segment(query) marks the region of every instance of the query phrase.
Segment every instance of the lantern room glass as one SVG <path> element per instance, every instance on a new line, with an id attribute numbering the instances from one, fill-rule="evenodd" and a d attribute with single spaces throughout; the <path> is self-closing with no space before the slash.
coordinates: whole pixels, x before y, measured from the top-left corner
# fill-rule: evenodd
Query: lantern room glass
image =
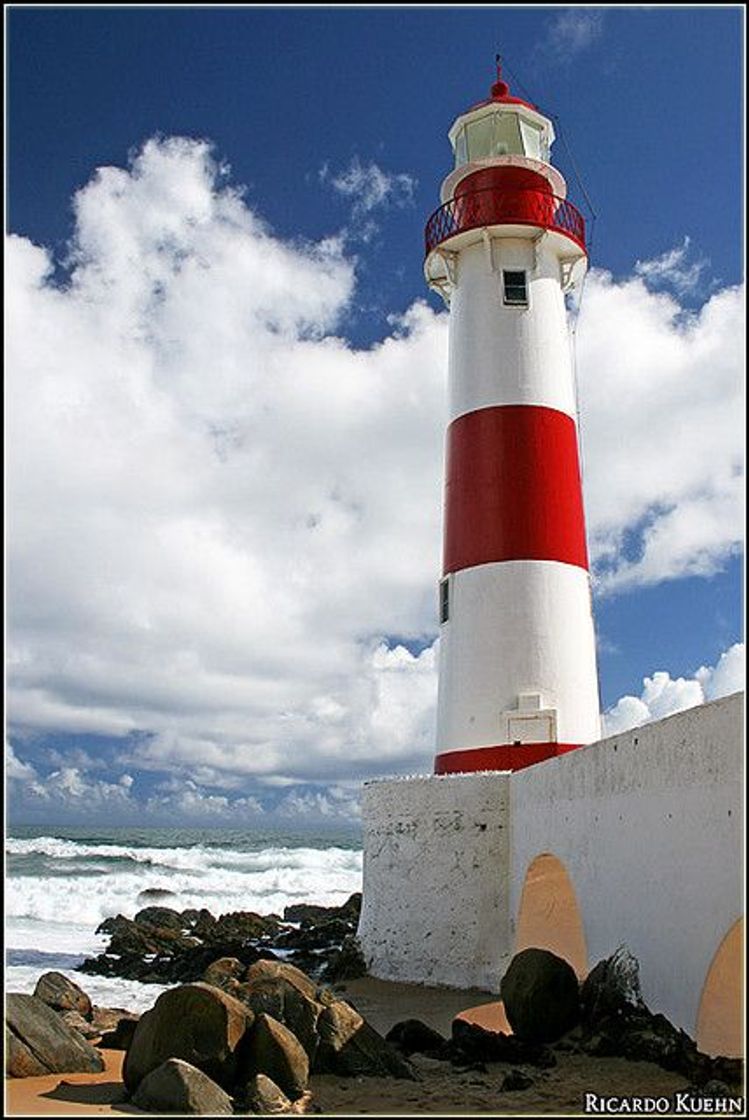
<path id="1" fill-rule="evenodd" d="M 522 155 L 536 159 L 548 161 L 548 147 L 541 127 L 524 119 L 516 112 L 494 112 L 470 121 L 457 132 L 454 144 L 455 166 L 459 167 L 469 161 L 478 161 L 504 155 Z"/>

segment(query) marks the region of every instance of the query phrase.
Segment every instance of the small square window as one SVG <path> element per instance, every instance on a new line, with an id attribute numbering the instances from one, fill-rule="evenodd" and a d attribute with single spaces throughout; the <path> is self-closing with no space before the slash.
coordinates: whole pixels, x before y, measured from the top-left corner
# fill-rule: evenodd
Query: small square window
<path id="1" fill-rule="evenodd" d="M 503 271 L 504 303 L 509 306 L 516 306 L 527 307 L 528 303 L 527 280 L 525 271 Z"/>
<path id="2" fill-rule="evenodd" d="M 449 578 L 444 578 L 439 585 L 439 616 L 440 624 L 446 623 L 449 618 Z"/>

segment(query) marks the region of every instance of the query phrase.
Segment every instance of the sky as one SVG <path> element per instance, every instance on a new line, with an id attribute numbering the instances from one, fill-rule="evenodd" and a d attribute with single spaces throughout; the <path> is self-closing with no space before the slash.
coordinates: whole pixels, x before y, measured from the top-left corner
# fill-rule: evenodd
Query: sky
<path id="1" fill-rule="evenodd" d="M 602 705 L 606 730 L 612 734 L 743 688 L 743 8 L 733 7 L 37 7 L 6 7 L 6 67 L 7 663 L 9 820 L 14 824 L 355 825 L 361 781 L 391 774 L 430 772 L 433 764 L 448 313 L 423 280 L 423 228 L 452 164 L 447 132 L 456 116 L 488 95 L 498 51 L 512 90 L 554 117 L 558 138 L 551 155 L 589 224 L 591 264 L 573 330 Z"/>

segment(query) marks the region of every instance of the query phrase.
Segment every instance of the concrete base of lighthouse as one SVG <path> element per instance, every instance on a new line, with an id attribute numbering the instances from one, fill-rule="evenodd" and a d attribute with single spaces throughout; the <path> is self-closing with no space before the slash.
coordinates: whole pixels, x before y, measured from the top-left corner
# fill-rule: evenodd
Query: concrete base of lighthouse
<path id="1" fill-rule="evenodd" d="M 496 991 L 512 952 L 509 888 L 510 862 L 509 819 L 510 773 L 479 773 L 382 780 L 366 784 L 363 795 L 364 845 L 364 895 L 359 934 L 372 976 L 384 979 Z"/>
<path id="2" fill-rule="evenodd" d="M 638 959 L 643 995 L 648 1005 L 688 1032 L 707 1053 L 739 1053 L 742 1045 L 741 962 L 743 936 L 743 694 L 735 694 L 518 771 L 388 780 L 369 783 L 363 792 L 364 895 L 359 934 L 370 971 L 377 978 L 453 987 L 477 987 L 496 992 L 512 953 L 534 944 L 565 956 L 580 975 L 625 943 Z"/>

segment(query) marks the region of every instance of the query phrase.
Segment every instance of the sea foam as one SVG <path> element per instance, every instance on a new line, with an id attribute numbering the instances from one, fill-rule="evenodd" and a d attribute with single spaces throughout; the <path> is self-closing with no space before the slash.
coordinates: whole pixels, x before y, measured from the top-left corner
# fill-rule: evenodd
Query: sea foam
<path id="1" fill-rule="evenodd" d="M 172 847 L 44 836 L 6 839 L 6 945 L 8 949 L 7 990 L 32 991 L 40 973 L 54 969 L 69 974 L 84 958 L 103 951 L 108 939 L 94 932 L 103 919 L 120 913 L 129 917 L 153 902 L 176 909 L 206 908 L 216 915 L 239 910 L 281 914 L 286 906 L 299 901 L 338 906 L 361 887 L 362 852 L 352 848 L 272 845 L 248 851 L 207 842 Z M 159 986 L 73 974 L 97 1004 L 141 1010 L 152 1005 L 161 990 Z M 154 899 L 154 892 L 166 892 Z"/>

